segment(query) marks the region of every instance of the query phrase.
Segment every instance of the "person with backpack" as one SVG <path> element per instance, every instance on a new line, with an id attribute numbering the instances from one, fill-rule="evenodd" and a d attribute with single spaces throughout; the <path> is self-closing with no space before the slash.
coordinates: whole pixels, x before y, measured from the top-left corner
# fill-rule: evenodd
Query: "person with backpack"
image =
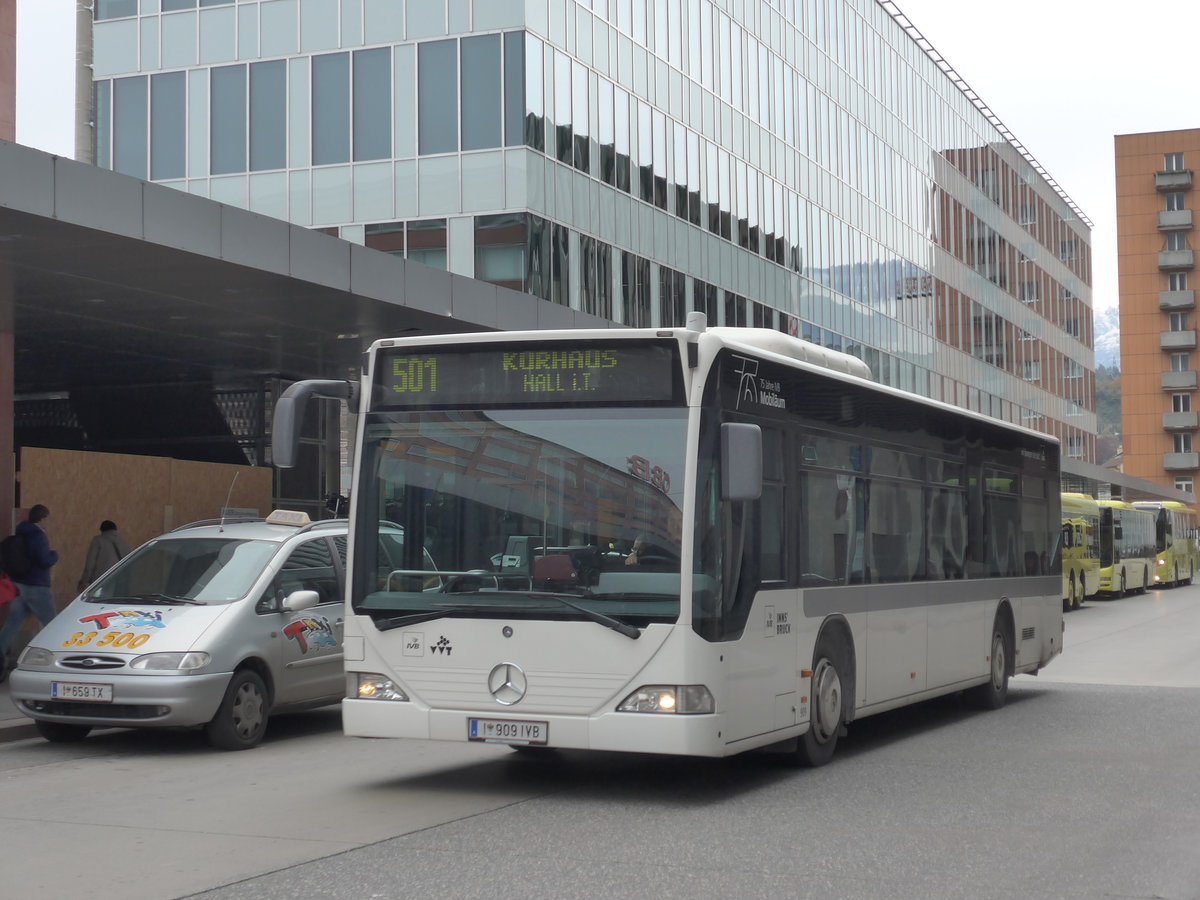
<path id="1" fill-rule="evenodd" d="M 18 525 L 14 535 L 23 541 L 14 547 L 7 540 L 2 562 L 7 573 L 18 589 L 18 594 L 9 605 L 7 619 L 0 631 L 0 682 L 8 673 L 7 657 L 13 637 L 20 628 L 28 614 L 32 613 L 44 627 L 56 614 L 49 569 L 58 562 L 58 554 L 50 546 L 49 539 L 41 523 L 48 519 L 50 510 L 44 505 L 38 504 L 31 507 L 27 519 Z"/>

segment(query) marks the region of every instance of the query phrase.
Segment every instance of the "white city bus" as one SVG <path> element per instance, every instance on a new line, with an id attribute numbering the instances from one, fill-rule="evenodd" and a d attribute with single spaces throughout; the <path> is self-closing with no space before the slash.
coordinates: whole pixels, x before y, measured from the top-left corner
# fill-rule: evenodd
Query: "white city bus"
<path id="1" fill-rule="evenodd" d="M 293 465 L 302 406 L 311 395 L 346 398 L 358 415 L 345 634 L 346 734 L 722 757 L 769 745 L 794 746 L 799 762 L 827 762 L 848 722 L 864 716 L 960 690 L 984 708 L 1001 706 L 1014 673 L 1035 673 L 1062 649 L 1059 458 L 1055 439 L 872 382 L 863 362 L 766 329 L 710 328 L 694 313 L 688 328 L 471 334 L 377 341 L 368 352 L 363 383 L 301 382 L 288 389 L 275 411 L 276 465 Z M 378 537 L 381 520 L 404 530 L 402 559 Z"/>

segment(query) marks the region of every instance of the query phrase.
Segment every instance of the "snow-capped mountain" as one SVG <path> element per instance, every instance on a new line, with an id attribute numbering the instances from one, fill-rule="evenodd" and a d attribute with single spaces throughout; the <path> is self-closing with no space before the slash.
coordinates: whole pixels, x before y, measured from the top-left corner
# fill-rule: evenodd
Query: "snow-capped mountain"
<path id="1" fill-rule="evenodd" d="M 1106 366 L 1112 368 L 1118 368 L 1120 364 L 1120 328 L 1118 307 L 1112 306 L 1104 309 L 1096 310 L 1094 314 L 1095 360 L 1097 366 Z"/>

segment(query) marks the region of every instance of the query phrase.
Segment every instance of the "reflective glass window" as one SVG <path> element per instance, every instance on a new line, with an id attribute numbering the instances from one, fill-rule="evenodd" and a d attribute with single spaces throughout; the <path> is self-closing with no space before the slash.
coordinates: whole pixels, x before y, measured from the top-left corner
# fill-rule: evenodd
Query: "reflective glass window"
<path id="1" fill-rule="evenodd" d="M 590 123 L 589 100 L 589 74 L 587 68 L 578 62 L 572 62 L 572 92 L 573 164 L 576 169 L 585 172 L 590 172 L 590 150 L 589 141 Z"/>
<path id="2" fill-rule="evenodd" d="M 530 35 L 526 35 L 525 56 L 526 60 L 525 85 L 525 126 L 524 141 L 527 146 L 539 151 L 545 151 L 545 101 L 543 71 L 543 58 L 541 44 L 538 40 Z"/>
<path id="3" fill-rule="evenodd" d="M 350 128 L 350 73 L 348 53 L 336 53 L 312 57 L 312 163 L 316 165 L 347 162 L 349 158 Z"/>
<path id="4" fill-rule="evenodd" d="M 458 150 L 457 112 L 458 105 L 457 42 L 452 40 L 421 43 L 418 47 L 418 151 L 421 155 L 451 152 Z"/>
<path id="5" fill-rule="evenodd" d="M 196 6 L 196 0 L 161 0 L 161 11 L 166 12 L 188 9 L 194 9 Z M 98 0 L 102 4 L 106 0 Z"/>
<path id="6" fill-rule="evenodd" d="M 151 178 L 156 180 L 179 178 L 185 176 L 186 94 L 185 73 L 173 72 L 153 76 L 151 84 Z"/>
<path id="7" fill-rule="evenodd" d="M 407 228 L 408 259 L 435 268 L 446 269 L 447 253 L 447 224 L 445 219 L 436 219 L 409 222 Z"/>
<path id="8" fill-rule="evenodd" d="M 524 33 L 517 31 L 504 35 L 504 142 L 506 146 L 517 146 L 523 142 L 525 81 L 525 70 Z"/>
<path id="9" fill-rule="evenodd" d="M 571 60 L 565 53 L 554 51 L 554 79 L 553 88 L 554 104 L 553 108 L 555 131 L 555 151 L 556 159 L 569 165 L 573 162 L 572 129 L 572 82 L 571 75 L 572 71 Z"/>
<path id="10" fill-rule="evenodd" d="M 112 134 L 111 124 L 112 108 L 111 96 L 112 90 L 112 81 L 105 80 L 94 82 L 94 114 L 96 123 L 94 135 L 94 158 L 97 166 L 101 168 L 110 168 L 112 163 L 110 142 Z"/>
<path id="11" fill-rule="evenodd" d="M 592 292 L 590 296 L 592 307 L 590 311 L 599 316 L 606 319 L 611 319 L 613 315 L 612 283 L 613 279 L 612 264 L 613 248 L 605 243 L 597 241 L 595 245 L 595 259 L 593 267 L 593 277 Z"/>
<path id="12" fill-rule="evenodd" d="M 250 169 L 255 171 L 286 168 L 286 62 L 280 60 L 253 64 L 250 68 Z"/>
<path id="13" fill-rule="evenodd" d="M 147 173 L 147 78 L 143 76 L 114 79 L 113 116 L 113 169 L 118 172 L 144 179 Z"/>
<path id="14" fill-rule="evenodd" d="M 552 228 L 551 241 L 551 287 L 549 300 L 560 305 L 569 305 L 570 288 L 569 265 L 569 230 L 564 226 L 555 223 Z"/>
<path id="15" fill-rule="evenodd" d="M 247 129 L 246 94 L 246 67 L 241 65 L 212 68 L 211 73 L 210 104 L 210 174 L 224 174 L 246 171 L 246 133 Z"/>
<path id="16" fill-rule="evenodd" d="M 354 157 L 355 161 L 389 158 L 392 154 L 391 129 L 391 48 L 380 48 L 353 53 L 353 125 Z"/>
<path id="17" fill-rule="evenodd" d="M 467 38 L 461 41 L 461 130 L 463 151 L 498 147 L 502 145 L 502 117 L 504 110 L 502 103 L 501 52 L 501 36 L 493 34 Z"/>
<path id="18" fill-rule="evenodd" d="M 498 215 L 478 216 L 475 220 L 475 278 L 519 291 L 524 290 L 525 259 L 528 226 L 526 214 L 507 213 Z"/>
<path id="19" fill-rule="evenodd" d="M 133 16 L 137 14 L 137 0 L 96 0 L 94 18 L 98 20 Z"/>

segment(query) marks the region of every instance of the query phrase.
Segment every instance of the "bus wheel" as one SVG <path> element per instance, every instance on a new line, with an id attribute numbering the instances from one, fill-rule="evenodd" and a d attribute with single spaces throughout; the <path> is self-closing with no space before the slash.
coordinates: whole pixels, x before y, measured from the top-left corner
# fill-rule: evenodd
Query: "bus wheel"
<path id="1" fill-rule="evenodd" d="M 993 626 L 990 657 L 990 681 L 964 692 L 964 698 L 970 706 L 979 709 L 992 710 L 1001 708 L 1006 700 L 1010 674 L 1009 659 L 1012 642 L 1007 621 L 998 614 Z"/>
<path id="2" fill-rule="evenodd" d="M 1124 599 L 1126 595 L 1126 573 L 1122 570 L 1119 592 L 1117 596 L 1118 599 Z"/>
<path id="3" fill-rule="evenodd" d="M 844 708 L 843 686 L 840 673 L 846 657 L 840 640 L 826 632 L 819 638 L 814 655 L 814 663 L 810 686 L 811 704 L 809 730 L 798 739 L 796 751 L 797 762 L 804 766 L 815 767 L 823 765 L 832 758 L 839 737 L 843 730 Z"/>

